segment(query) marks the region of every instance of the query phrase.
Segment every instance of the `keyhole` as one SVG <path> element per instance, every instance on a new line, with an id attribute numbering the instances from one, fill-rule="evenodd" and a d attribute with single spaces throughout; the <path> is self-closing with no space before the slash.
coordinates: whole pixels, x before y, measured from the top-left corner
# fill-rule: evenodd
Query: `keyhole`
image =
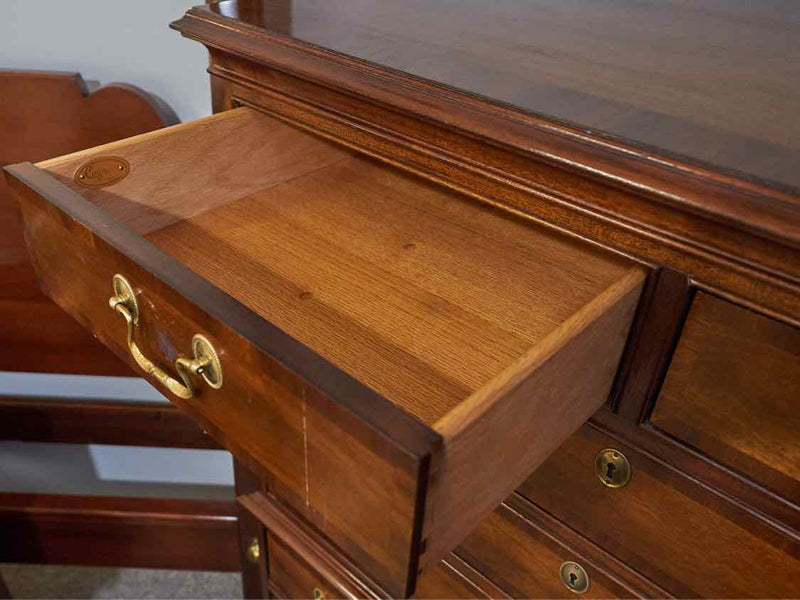
<path id="1" fill-rule="evenodd" d="M 570 573 L 569 578 L 569 584 L 567 584 L 571 587 L 574 587 L 577 579 L 577 575 L 574 573 Z"/>
<path id="2" fill-rule="evenodd" d="M 616 465 L 613 463 L 609 462 L 606 466 L 607 467 L 606 472 L 606 477 L 609 481 L 613 481 L 614 477 L 614 472 L 616 469 Z"/>

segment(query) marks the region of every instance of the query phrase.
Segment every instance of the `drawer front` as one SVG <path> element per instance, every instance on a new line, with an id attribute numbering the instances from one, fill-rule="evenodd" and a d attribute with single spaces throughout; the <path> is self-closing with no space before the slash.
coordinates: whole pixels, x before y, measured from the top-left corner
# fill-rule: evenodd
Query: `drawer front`
<path id="1" fill-rule="evenodd" d="M 268 535 L 269 585 L 272 597 L 306 600 L 341 599 L 353 597 L 340 587 L 322 576 L 293 551 L 278 540 L 272 535 Z"/>
<path id="2" fill-rule="evenodd" d="M 660 429 L 796 503 L 800 505 L 800 445 L 798 435 L 800 428 L 800 330 L 700 291 L 694 299 L 681 337 L 650 420 Z"/>
<path id="3" fill-rule="evenodd" d="M 212 286 L 129 231 L 110 221 L 103 221 L 106 215 L 87 203 L 78 206 L 79 216 L 40 197 L 38 184 L 30 181 L 16 190 L 20 198 L 32 260 L 45 292 L 139 374 L 146 375 L 133 359 L 127 343 L 125 319 L 109 307 L 113 275 L 122 273 L 135 289 L 140 315 L 133 335 L 141 353 L 176 378 L 173 362 L 179 355 L 190 356 L 194 334 L 206 335 L 220 354 L 224 381 L 220 389 L 212 389 L 197 378 L 198 396 L 186 399 L 167 393 L 171 401 L 191 413 L 208 432 L 254 472 L 274 481 L 288 503 L 292 503 L 398 597 L 414 584 L 421 516 L 419 509 L 419 486 L 426 481 L 426 455 L 398 444 L 284 366 L 284 362 L 250 343 L 253 337 L 271 343 L 287 337 L 268 327 L 245 339 L 237 330 L 255 317 Z M 294 361 L 302 360 L 302 348 L 290 345 L 286 351 Z M 114 233 L 117 247 L 95 232 Z M 168 392 L 155 377 L 147 377 L 156 388 Z M 419 442 L 416 448 L 427 448 L 433 437 Z M 307 368 L 322 370 L 320 364 L 309 361 Z M 61 188 L 49 196 L 72 193 Z M 413 438 L 416 430 L 399 432 Z M 60 185 L 45 179 L 41 186 Z M 340 493 L 343 488 L 359 493 Z"/>
<path id="4" fill-rule="evenodd" d="M 597 560 L 587 560 L 585 555 L 540 525 L 535 524 L 507 505 L 503 505 L 482 522 L 475 531 L 456 551 L 457 555 L 500 587 L 518 598 L 575 598 L 577 592 L 569 588 L 562 579 L 561 570 L 565 562 L 578 564 L 588 578 L 588 588 L 581 592 L 588 598 L 608 598 L 651 597 L 661 595 L 646 583 L 642 586 L 644 594 L 604 570 Z M 601 554 L 595 549 L 593 553 L 597 558 Z M 573 571 L 567 571 L 565 576 L 570 577 Z"/>
<path id="5" fill-rule="evenodd" d="M 364 592 L 353 589 L 344 584 L 325 578 L 315 570 L 297 553 L 274 536 L 270 534 L 268 545 L 270 589 L 273 596 L 301 600 L 307 600 L 312 598 L 316 600 L 353 598 L 364 597 Z M 448 563 L 443 563 L 437 567 L 428 571 L 420 577 L 413 598 L 426 599 L 481 598 L 488 597 Z"/>
<path id="6" fill-rule="evenodd" d="M 643 455 L 587 424 L 542 465 L 518 490 L 521 494 L 672 594 L 682 597 L 749 598 L 766 597 L 797 597 L 800 578 L 800 547 L 793 539 L 782 535 L 748 512 L 723 500 L 664 465 Z M 595 473 L 594 461 L 599 452 L 608 448 L 620 450 L 630 463 L 632 475 L 625 487 L 615 488 L 604 485 Z"/>

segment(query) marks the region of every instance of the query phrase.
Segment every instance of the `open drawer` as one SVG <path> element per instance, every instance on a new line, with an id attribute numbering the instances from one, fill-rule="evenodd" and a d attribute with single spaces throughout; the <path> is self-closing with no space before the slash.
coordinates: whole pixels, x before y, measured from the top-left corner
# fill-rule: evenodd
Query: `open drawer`
<path id="1" fill-rule="evenodd" d="M 146 370 L 150 381 L 256 472 L 263 471 L 277 497 L 304 515 L 396 596 L 412 593 L 418 571 L 435 565 L 607 399 L 646 273 L 626 259 L 492 208 L 243 107 L 223 114 L 48 161 L 7 167 L 7 177 L 20 202 L 28 247 L 44 292 L 132 367 Z"/>

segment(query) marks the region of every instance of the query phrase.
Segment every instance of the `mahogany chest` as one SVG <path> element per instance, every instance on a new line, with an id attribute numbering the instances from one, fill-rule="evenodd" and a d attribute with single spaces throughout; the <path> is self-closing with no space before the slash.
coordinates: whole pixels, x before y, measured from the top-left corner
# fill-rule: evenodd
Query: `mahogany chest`
<path id="1" fill-rule="evenodd" d="M 192 9 L 172 27 L 208 47 L 215 116 L 50 160 L 5 169 L 23 215 L 27 247 L 42 290 L 108 348 L 147 378 L 234 455 L 248 482 L 237 491 L 245 528 L 252 532 L 248 595 L 308 597 L 795 597 L 800 595 L 800 404 L 800 219 L 796 101 L 789 33 L 798 27 L 767 11 L 627 6 L 618 3 L 365 2 L 358 0 L 229 0 Z M 713 50 L 735 39 L 751 41 L 748 54 L 732 44 L 724 61 Z"/>

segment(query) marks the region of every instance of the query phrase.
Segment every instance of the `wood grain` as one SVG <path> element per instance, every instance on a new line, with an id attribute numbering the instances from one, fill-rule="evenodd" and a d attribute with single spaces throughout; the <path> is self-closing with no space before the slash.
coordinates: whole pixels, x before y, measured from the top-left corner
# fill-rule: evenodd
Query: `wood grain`
<path id="1" fill-rule="evenodd" d="M 80 75 L 75 73 L 0 70 L 0 167 L 24 161 L 37 161 L 175 124 L 179 120 L 167 106 L 135 87 L 122 84 L 108 85 L 90 94 Z M 0 297 L 0 370 L 36 372 L 79 373 L 102 375 L 130 375 L 130 370 L 104 349 L 59 308 L 41 294 L 28 260 L 18 214 L 6 182 L 0 178 L 0 281 L 4 285 Z"/>
<path id="2" fill-rule="evenodd" d="M 254 106 L 487 202 L 644 258 L 692 274 L 700 282 L 760 305 L 773 312 L 796 320 L 800 263 L 796 251 L 799 220 L 796 194 L 767 189 L 752 182 L 695 167 L 673 159 L 578 133 L 552 121 L 532 120 L 498 106 L 462 98 L 433 103 L 431 97 L 447 96 L 438 88 L 413 93 L 418 82 L 394 73 L 377 77 L 353 61 L 340 70 L 331 68 L 331 56 L 319 57 L 261 40 L 205 22 L 191 34 L 211 47 L 212 73 L 227 84 L 230 103 Z M 314 62 L 314 70 L 305 71 L 308 62 Z M 335 85 L 327 76 L 336 72 Z M 229 47 L 236 55 L 219 50 Z"/>
<path id="3" fill-rule="evenodd" d="M 268 496 L 254 494 L 238 498 L 239 502 L 262 520 L 269 530 L 269 562 L 270 586 L 280 590 L 281 597 L 303 599 L 312 598 L 317 587 L 329 598 L 374 598 L 393 597 L 356 567 L 348 556 L 344 555 L 331 545 L 304 521 Z M 461 573 L 459 569 L 470 570 L 452 555 L 448 561 L 422 575 L 413 598 L 485 598 L 487 593 Z"/>
<path id="4" fill-rule="evenodd" d="M 429 425 L 516 359 L 622 273 L 625 264 L 564 239 L 524 225 L 423 182 L 349 153 L 253 111 L 241 109 L 216 116 L 201 125 L 186 124 L 161 135 L 149 135 L 40 164 L 71 188 L 74 168 L 95 156 L 110 153 L 123 157 L 132 164 L 132 175 L 108 190 L 81 191 L 82 195 L 291 335 Z M 246 133 L 255 158 L 230 170 L 229 160 L 240 152 L 224 144 L 240 144 Z M 188 182 L 165 194 L 163 180 L 172 178 L 176 168 Z M 200 162 L 194 148 L 216 148 Z M 173 157 L 167 168 L 160 158 L 167 152 Z"/>
<path id="5" fill-rule="evenodd" d="M 371 563 L 395 595 L 411 594 L 415 579 L 427 474 L 427 457 L 439 439 L 435 433 L 329 363 L 168 257 L 51 178 L 36 181 L 40 172 L 31 166 L 31 178 L 18 168 L 15 172 L 27 182 L 19 190 L 34 262 L 42 276 L 43 288 L 119 356 L 133 365 L 125 342 L 124 323 L 107 305 L 112 274 L 123 271 L 135 285 L 145 311 L 137 329 L 138 342 L 146 354 L 161 359 L 168 370 L 173 359 L 189 348 L 192 334 L 202 330 L 221 349 L 226 381 L 221 391 L 207 389 L 195 400 L 170 399 L 188 412 L 215 439 L 266 481 L 273 477 L 310 511 L 323 504 L 325 497 L 310 496 L 309 489 L 334 483 L 338 473 L 354 479 L 359 474 L 346 454 L 322 456 L 332 468 L 317 470 L 313 480 L 308 479 L 319 437 L 327 435 L 326 424 L 355 439 L 352 443 L 370 463 L 376 482 L 391 480 L 393 488 L 372 487 L 354 498 L 347 513 L 330 515 L 322 529 L 343 544 L 367 539 L 396 552 L 379 552 Z M 401 532 L 400 536 L 381 537 L 361 528 L 341 531 L 336 525 L 357 513 L 371 515 L 382 531 Z M 307 445 L 304 416 L 306 402 L 310 410 L 322 408 L 323 420 L 309 419 L 314 438 Z M 390 498 L 387 492 L 406 486 L 407 494 Z M 384 508 L 390 500 L 401 509 L 387 513 Z M 42 199 L 35 188 L 61 206 Z"/>
<path id="6" fill-rule="evenodd" d="M 312 528 L 309 524 L 283 505 L 271 495 L 260 493 L 253 493 L 237 497 L 238 502 L 261 522 L 267 528 L 269 540 L 270 556 L 270 574 L 283 589 L 282 581 L 288 584 L 289 574 L 281 575 L 281 555 L 277 556 L 278 566 L 271 553 L 277 542 L 279 554 L 288 544 L 291 549 L 287 554 L 287 561 L 290 557 L 294 565 L 305 563 L 305 573 L 297 573 L 307 584 L 317 578 L 323 585 L 327 583 L 326 591 L 339 597 L 375 598 L 385 594 L 377 583 L 364 573 L 345 555 Z M 300 597 L 311 598 L 313 589 L 306 585 Z M 285 588 L 286 592 L 293 591 Z"/>
<path id="7" fill-rule="evenodd" d="M 341 584 L 324 578 L 312 568 L 295 552 L 275 536 L 269 536 L 270 584 L 281 592 L 273 597 L 303 600 L 314 597 L 314 593 L 319 589 L 328 599 L 342 599 L 372 597 L 351 589 L 342 590 Z M 440 566 L 426 573 L 420 579 L 415 594 L 411 597 L 422 600 L 465 598 L 487 598 L 484 592 L 475 586 L 448 563 L 443 562 Z"/>
<path id="8" fill-rule="evenodd" d="M 798 443 L 800 384 L 800 330 L 705 293 L 698 293 L 694 299 L 679 343 L 650 420 L 658 428 L 704 453 L 725 466 L 735 469 L 800 506 L 800 447 Z"/>
<path id="9" fill-rule="evenodd" d="M 799 156 L 793 112 L 800 95 L 789 82 L 800 77 L 792 43 L 800 28 L 795 20 L 782 17 L 792 13 L 792 3 L 785 1 L 763 6 L 734 6 L 719 0 L 696 7 L 673 2 L 663 5 L 644 3 L 633 7 L 616 0 L 537 3 L 535 10 L 522 0 L 489 5 L 477 0 L 462 2 L 413 2 L 364 8 L 354 0 L 294 0 L 290 20 L 278 6 L 258 0 L 242 0 L 192 11 L 190 15 L 235 27 L 245 23 L 272 42 L 329 58 L 346 57 L 366 72 L 394 74 L 401 72 L 459 95 L 490 99 L 493 104 L 513 106 L 516 111 L 544 115 L 596 135 L 601 132 L 675 154 L 797 186 L 800 182 L 792 166 Z M 186 19 L 176 25 L 186 31 Z"/>
<path id="10" fill-rule="evenodd" d="M 569 544 L 557 532 L 560 524 L 541 510 L 518 499 L 512 499 L 479 523 L 475 530 L 454 552 L 516 598 L 574 598 L 574 594 L 561 581 L 559 571 L 561 564 L 567 560 L 577 562 L 586 570 L 590 580 L 590 586 L 585 598 L 642 598 L 665 597 L 665 592 L 639 576 L 587 540 L 578 536 Z"/>
<path id="11" fill-rule="evenodd" d="M 571 238 L 524 222 L 243 108 L 179 127 L 40 163 L 41 170 L 25 164 L 8 170 L 24 211 L 30 248 L 46 290 L 120 356 L 126 356 L 121 319 L 102 302 L 112 273 L 123 272 L 133 281 L 145 313 L 136 331 L 146 355 L 174 360 L 198 330 L 210 335 L 221 350 L 228 382 L 222 391 L 203 390 L 213 400 L 174 401 L 192 412 L 215 437 L 260 475 L 264 469 L 290 492 L 283 498 L 354 558 L 394 596 L 412 594 L 419 567 L 432 568 L 489 512 L 608 397 L 645 276 L 644 268 Z M 132 174 L 110 187 L 78 192 L 70 174 L 88 159 L 110 152 L 129 161 Z M 233 136 L 256 158 L 239 165 L 224 153 Z M 486 450 L 488 446 L 509 460 L 502 469 Z M 195 148 L 215 148 L 201 162 Z M 539 433 L 535 444 L 525 444 L 532 429 Z M 164 167 L 166 154 L 174 158 L 170 170 Z M 176 169 L 185 185 L 175 185 Z"/>
<path id="12" fill-rule="evenodd" d="M 233 502 L 142 498 L 118 498 L 0 493 L 0 562 L 27 562 L 47 564 L 228 571 L 238 571 L 240 567 L 237 544 L 235 506 Z"/>
<path id="13" fill-rule="evenodd" d="M 683 323 L 693 292 L 688 277 L 667 267 L 663 267 L 653 271 L 643 292 L 643 297 L 632 329 L 636 334 L 627 347 L 610 403 L 626 421 L 638 423 L 644 420 L 659 390 Z"/>
<path id="14" fill-rule="evenodd" d="M 775 235 L 797 239 L 780 215 L 796 224 L 798 209 L 797 192 L 767 187 L 760 182 L 696 164 L 690 161 L 597 134 L 596 130 L 571 127 L 559 120 L 530 113 L 486 97 L 464 93 L 436 82 L 426 81 L 403 72 L 368 63 L 351 56 L 283 36 L 268 28 L 237 22 L 235 4 L 224 5 L 234 19 L 219 14 L 214 8 L 197 7 L 171 25 L 188 37 L 201 41 L 212 50 L 212 73 L 252 86 L 257 83 L 263 100 L 264 84 L 282 80 L 282 73 L 298 76 L 279 86 L 291 96 L 317 106 L 337 109 L 344 115 L 357 115 L 361 123 L 349 132 L 348 138 L 364 135 L 364 124 L 378 124 L 386 143 L 396 124 L 412 114 L 425 122 L 405 123 L 403 134 L 418 142 L 425 139 L 435 148 L 449 147 L 451 163 L 456 157 L 489 158 L 495 153 L 485 145 L 490 140 L 497 145 L 512 145 L 522 156 L 516 157 L 538 167 L 530 172 L 535 181 L 561 184 L 565 176 L 571 180 L 576 175 L 591 178 L 597 175 L 645 198 L 657 197 L 674 208 L 682 207 L 731 218 L 746 227 L 758 222 Z M 430 150 L 411 145 L 406 138 L 404 153 L 393 154 L 396 161 L 407 159 L 409 151 Z M 458 130 L 469 133 L 450 145 L 449 134 Z M 387 120 L 374 120 L 383 107 L 388 107 Z M 515 159 L 507 156 L 500 166 L 507 169 Z M 305 93 L 315 87 L 318 97 L 306 98 Z M 547 167 L 555 164 L 565 171 L 560 174 Z M 408 14 L 425 18 L 425 9 Z M 243 4 L 257 3 L 261 0 L 244 0 Z M 476 145 L 469 140 L 483 137 Z"/>
<path id="15" fill-rule="evenodd" d="M 269 559 L 266 531 L 262 523 L 241 505 L 237 502 L 237 529 L 242 578 L 242 587 L 244 599 L 260 599 L 269 597 L 268 587 L 269 577 L 268 567 Z M 234 460 L 234 472 L 235 492 L 237 496 L 258 492 L 264 487 L 259 478 L 248 470 L 241 462 Z M 259 555 L 254 558 L 251 551 L 252 543 L 257 541 L 259 549 Z"/>
<path id="16" fill-rule="evenodd" d="M 146 234 L 227 204 L 240 197 L 275 186 L 349 157 L 350 153 L 330 143 L 321 142 L 310 136 L 298 136 L 291 128 L 246 109 L 240 109 L 118 141 L 41 162 L 39 166 L 138 233 Z M 74 182 L 74 173 L 79 167 L 95 157 L 105 155 L 121 156 L 130 163 L 131 173 L 123 180 L 107 188 L 87 189 Z"/>
<path id="17" fill-rule="evenodd" d="M 428 548 L 423 564 L 432 565 L 471 531 L 476 521 L 490 512 L 600 406 L 607 400 L 627 337 L 645 277 L 644 270 L 633 268 L 539 344 L 435 425 L 444 438 L 443 453 L 434 464 L 432 498 L 427 517 Z"/>
<path id="18" fill-rule="evenodd" d="M 673 595 L 680 597 L 757 598 L 762 597 L 793 597 L 797 595 L 796 575 L 800 574 L 800 546 L 796 535 L 775 527 L 737 502 L 720 496 L 696 480 L 587 424 L 539 468 L 519 489 L 519 493 Z M 631 463 L 634 474 L 625 488 L 614 489 L 604 486 L 594 473 L 593 460 L 598 451 L 609 446 L 622 451 Z M 754 569 L 742 569 L 740 565 L 755 565 Z"/>

